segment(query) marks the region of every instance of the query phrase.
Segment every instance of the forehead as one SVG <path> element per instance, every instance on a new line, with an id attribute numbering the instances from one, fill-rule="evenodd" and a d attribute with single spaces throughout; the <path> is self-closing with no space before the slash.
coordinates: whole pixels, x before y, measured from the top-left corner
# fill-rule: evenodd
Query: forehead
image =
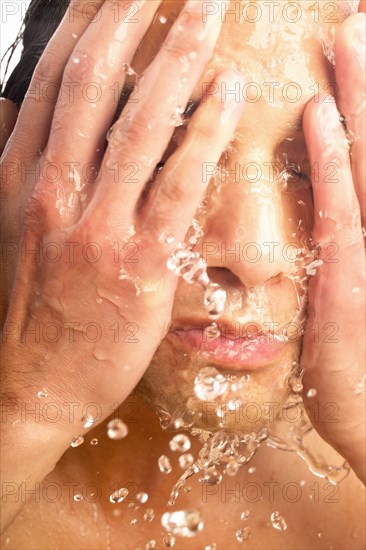
<path id="1" fill-rule="evenodd" d="M 332 63 L 332 47 L 337 26 L 351 13 L 357 9 L 358 0 L 349 0 L 326 2 L 313 2 L 309 0 L 290 1 L 286 0 L 231 0 L 228 12 L 223 11 L 222 1 L 208 1 L 204 4 L 202 16 L 208 19 L 218 10 L 222 10 L 222 30 L 213 56 L 195 89 L 193 99 L 200 100 L 208 83 L 219 69 L 230 67 L 238 69 L 246 76 L 247 84 L 244 93 L 247 104 L 246 117 L 242 124 L 242 129 L 250 138 L 250 132 L 255 136 L 265 120 L 266 136 L 276 134 L 276 139 L 280 139 L 282 130 L 287 136 L 289 130 L 297 131 L 301 125 L 301 117 L 304 106 L 312 96 L 324 93 L 334 93 L 334 73 Z M 137 52 L 133 64 L 136 72 L 142 72 L 157 53 L 171 26 L 178 16 L 185 2 L 181 0 L 163 0 L 155 19 Z"/>

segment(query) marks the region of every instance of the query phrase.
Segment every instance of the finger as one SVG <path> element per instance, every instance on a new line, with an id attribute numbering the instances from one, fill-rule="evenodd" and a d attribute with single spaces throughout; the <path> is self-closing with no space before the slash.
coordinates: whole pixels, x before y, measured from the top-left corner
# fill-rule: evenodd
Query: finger
<path id="1" fill-rule="evenodd" d="M 102 159 L 106 132 L 114 115 L 117 103 L 114 99 L 116 88 L 122 89 L 126 75 L 123 70 L 123 64 L 130 61 L 148 27 L 161 0 L 153 0 L 149 2 L 131 2 L 127 0 L 118 3 L 106 0 L 74 48 L 64 68 L 61 87 L 52 122 L 49 139 L 41 160 L 42 175 L 53 174 L 39 182 L 35 191 L 36 203 L 42 203 L 50 226 L 60 229 L 72 225 L 78 221 L 88 201 L 88 194 L 91 190 L 91 183 L 97 178 L 101 157 Z M 127 8 L 131 8 L 135 11 L 133 17 Z"/>
<path id="2" fill-rule="evenodd" d="M 48 140 L 52 119 L 64 69 L 77 41 L 89 25 L 93 17 L 105 0 L 98 0 L 88 3 L 87 9 L 78 1 L 72 0 L 59 26 L 44 51 L 34 71 L 30 85 L 21 107 L 17 123 L 12 137 L 15 145 L 19 147 L 20 152 L 26 157 L 31 158 L 44 150 Z M 32 139 L 24 139 L 24 136 L 32 136 Z"/>
<path id="3" fill-rule="evenodd" d="M 319 101 L 311 100 L 304 110 L 303 127 L 311 164 L 313 168 L 312 181 L 315 213 L 313 237 L 320 242 L 325 242 L 333 236 L 339 238 L 339 244 L 347 245 L 354 239 L 358 240 L 361 235 L 360 210 L 353 182 L 349 152 L 349 145 L 340 120 L 340 116 L 334 99 L 327 96 L 321 96 Z"/>
<path id="4" fill-rule="evenodd" d="M 347 143 L 335 103 L 326 103 L 323 98 L 320 102 L 310 101 L 304 112 L 304 132 L 311 165 L 319 167 L 312 179 L 315 212 L 313 235 L 314 242 L 321 245 L 320 258 L 323 263 L 309 282 L 308 324 L 304 337 L 301 363 L 306 369 L 304 381 L 307 388 L 322 389 L 322 400 L 331 402 L 339 387 L 353 393 L 356 384 L 361 380 L 363 367 L 356 359 L 361 350 L 350 349 L 347 343 L 357 340 L 362 345 L 365 316 L 364 308 L 365 298 L 365 274 L 363 240 L 361 227 L 359 206 L 353 183 Z M 314 330 L 320 331 L 316 339 Z"/>
<path id="5" fill-rule="evenodd" d="M 11 101 L 5 98 L 0 98 L 0 156 L 2 155 L 3 151 L 8 140 L 14 128 L 18 115 L 18 109 L 16 105 Z"/>
<path id="6" fill-rule="evenodd" d="M 125 0 L 118 3 L 111 0 L 106 0 L 95 21 L 85 32 L 75 47 L 65 67 L 61 89 L 62 94 L 55 109 L 50 138 L 46 153 L 47 159 L 58 158 L 62 165 L 62 158 L 69 162 L 74 162 L 74 170 L 82 180 L 77 185 L 83 187 L 87 180 L 83 168 L 96 161 L 104 146 L 107 131 L 111 125 L 117 106 L 120 93 L 125 83 L 126 75 L 124 67 L 129 65 L 142 39 L 149 27 L 162 0 L 136 1 Z M 74 85 L 70 90 L 70 83 Z"/>
<path id="7" fill-rule="evenodd" d="M 366 158 L 366 71 L 365 67 L 366 63 L 365 41 L 366 31 L 366 15 L 359 13 L 351 16 L 343 22 L 338 31 L 336 39 L 335 53 L 336 65 L 335 63 L 336 77 L 339 91 L 338 100 L 338 107 L 345 119 L 352 143 L 351 148 L 351 153 L 353 180 L 360 205 L 362 219 L 365 223 L 366 211 L 366 174 L 365 170 Z"/>
<path id="8" fill-rule="evenodd" d="M 94 224 L 105 226 L 105 211 L 114 223 L 133 223 L 135 206 L 144 186 L 162 157 L 173 134 L 177 112 L 183 111 L 205 66 L 211 57 L 221 28 L 221 12 L 204 19 L 202 13 L 203 0 L 193 0 L 187 4 L 170 31 L 167 38 L 158 54 L 145 72 L 139 83 L 138 93 L 134 94 L 135 102 L 129 101 L 114 127 L 101 169 L 104 176 L 90 205 Z M 126 176 L 125 167 L 136 167 L 132 179 Z M 119 170 L 118 186 L 114 178 L 116 169 Z M 227 5 L 219 0 L 221 6 Z M 126 174 L 131 175 L 131 169 Z"/>
<path id="9" fill-rule="evenodd" d="M 152 239 L 156 241 L 162 233 L 175 236 L 175 243 L 182 241 L 211 178 L 205 175 L 205 163 L 218 163 L 223 151 L 232 137 L 243 111 L 242 93 L 234 94 L 225 94 L 224 90 L 242 90 L 245 83 L 243 75 L 237 71 L 227 70 L 219 74 L 214 81 L 212 89 L 216 91 L 206 97 L 193 116 L 182 143 L 172 156 L 167 161 L 163 169 L 159 174 L 153 188 L 142 210 L 143 230 Z"/>

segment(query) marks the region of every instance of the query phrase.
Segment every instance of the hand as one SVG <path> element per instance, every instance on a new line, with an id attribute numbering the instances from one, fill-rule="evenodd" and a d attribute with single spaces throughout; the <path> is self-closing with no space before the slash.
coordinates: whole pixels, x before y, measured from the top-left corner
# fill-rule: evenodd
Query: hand
<path id="1" fill-rule="evenodd" d="M 304 114 L 304 129 L 311 165 L 319 164 L 319 179 L 313 181 L 315 220 L 313 235 L 314 242 L 321 245 L 320 258 L 324 263 L 318 267 L 316 275 L 311 278 L 309 286 L 309 317 L 303 343 L 303 351 L 300 364 L 305 369 L 304 380 L 304 400 L 314 426 L 322 437 L 344 456 L 361 479 L 365 481 L 365 273 L 364 235 L 362 230 L 365 225 L 365 159 L 365 17 L 364 13 L 358 13 L 345 20 L 337 31 L 335 54 L 335 64 L 338 93 L 337 104 L 324 97 L 317 103 L 314 99 L 308 104 Z M 352 142 L 350 149 L 340 120 L 340 112 L 344 116 Z M 327 163 L 338 169 L 331 179 Z"/>
<path id="2" fill-rule="evenodd" d="M 117 81 L 121 90 L 126 80 L 121 61 L 131 61 L 159 6 L 159 0 L 143 3 L 138 14 L 139 23 L 114 22 L 115 13 L 99 0 L 103 15 L 92 24 L 80 17 L 72 23 L 68 12 L 37 66 L 14 130 L 2 157 L 2 193 L 5 198 L 2 234 L 10 268 L 6 274 L 4 298 L 6 313 L 3 342 L 3 404 L 15 410 L 2 430 L 13 460 L 20 443 L 24 445 L 20 462 L 31 460 L 33 480 L 48 473 L 41 463 L 50 452 L 49 437 L 53 438 L 58 455 L 48 456 L 48 472 L 70 444 L 72 437 L 85 432 L 80 416 L 71 424 L 65 403 L 79 403 L 78 412 L 87 403 L 97 403 L 100 422 L 129 395 L 144 373 L 168 328 L 178 277 L 165 266 L 176 244 L 183 240 L 206 188 L 202 181 L 202 162 L 218 162 L 240 119 L 243 104 L 223 104 L 220 95 L 208 97 L 195 112 L 181 144 L 153 180 L 153 171 L 163 156 L 175 128 L 172 119 L 178 108 L 185 107 L 213 51 L 221 26 L 220 16 L 203 23 L 201 13 L 187 4 L 156 57 L 140 79 L 138 87 L 114 126 L 106 147 L 106 135 L 115 114 L 116 105 L 108 92 Z M 15 422 L 21 403 L 31 406 L 40 401 L 58 403 L 63 414 L 59 422 Z M 97 102 L 86 101 L 81 92 L 92 81 L 104 92 Z M 219 86 L 223 81 L 232 86 L 242 75 L 229 69 L 215 77 Z M 61 94 L 56 102 L 50 102 L 45 93 L 56 84 Z M 5 465 L 12 480 L 16 479 L 14 463 Z M 78 83 L 70 101 L 70 83 Z M 174 235 L 174 242 L 167 242 L 161 235 Z M 83 170 L 92 165 L 99 170 Z M 21 470 L 19 479 L 26 478 Z M 146 193 L 146 183 L 152 188 Z"/>

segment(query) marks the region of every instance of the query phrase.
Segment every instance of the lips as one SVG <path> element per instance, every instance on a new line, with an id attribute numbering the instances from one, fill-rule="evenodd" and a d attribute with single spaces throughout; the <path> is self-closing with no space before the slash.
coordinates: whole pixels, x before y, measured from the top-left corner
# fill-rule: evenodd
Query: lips
<path id="1" fill-rule="evenodd" d="M 275 362 L 279 359 L 285 348 L 287 342 L 277 339 L 274 334 L 267 331 L 241 337 L 232 336 L 232 330 L 229 337 L 227 332 L 221 328 L 221 335 L 214 339 L 209 337 L 203 328 L 195 327 L 176 327 L 170 333 L 177 346 L 191 353 L 195 353 L 200 355 L 211 364 L 224 368 L 237 371 L 257 369 L 266 366 Z"/>

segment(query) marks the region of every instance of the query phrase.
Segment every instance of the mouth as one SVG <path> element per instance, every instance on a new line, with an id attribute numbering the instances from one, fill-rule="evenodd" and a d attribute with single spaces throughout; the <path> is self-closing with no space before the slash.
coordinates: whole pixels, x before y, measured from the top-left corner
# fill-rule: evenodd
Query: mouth
<path id="1" fill-rule="evenodd" d="M 187 323 L 186 325 L 173 327 L 169 334 L 173 339 L 176 346 L 184 351 L 198 355 L 211 364 L 225 370 L 237 371 L 252 370 L 262 368 L 278 361 L 283 352 L 287 342 L 279 337 L 273 332 L 261 330 L 260 326 L 254 323 L 251 326 L 252 330 L 244 331 L 226 324 L 220 324 L 216 325 L 207 321 L 204 326 L 197 326 Z"/>

